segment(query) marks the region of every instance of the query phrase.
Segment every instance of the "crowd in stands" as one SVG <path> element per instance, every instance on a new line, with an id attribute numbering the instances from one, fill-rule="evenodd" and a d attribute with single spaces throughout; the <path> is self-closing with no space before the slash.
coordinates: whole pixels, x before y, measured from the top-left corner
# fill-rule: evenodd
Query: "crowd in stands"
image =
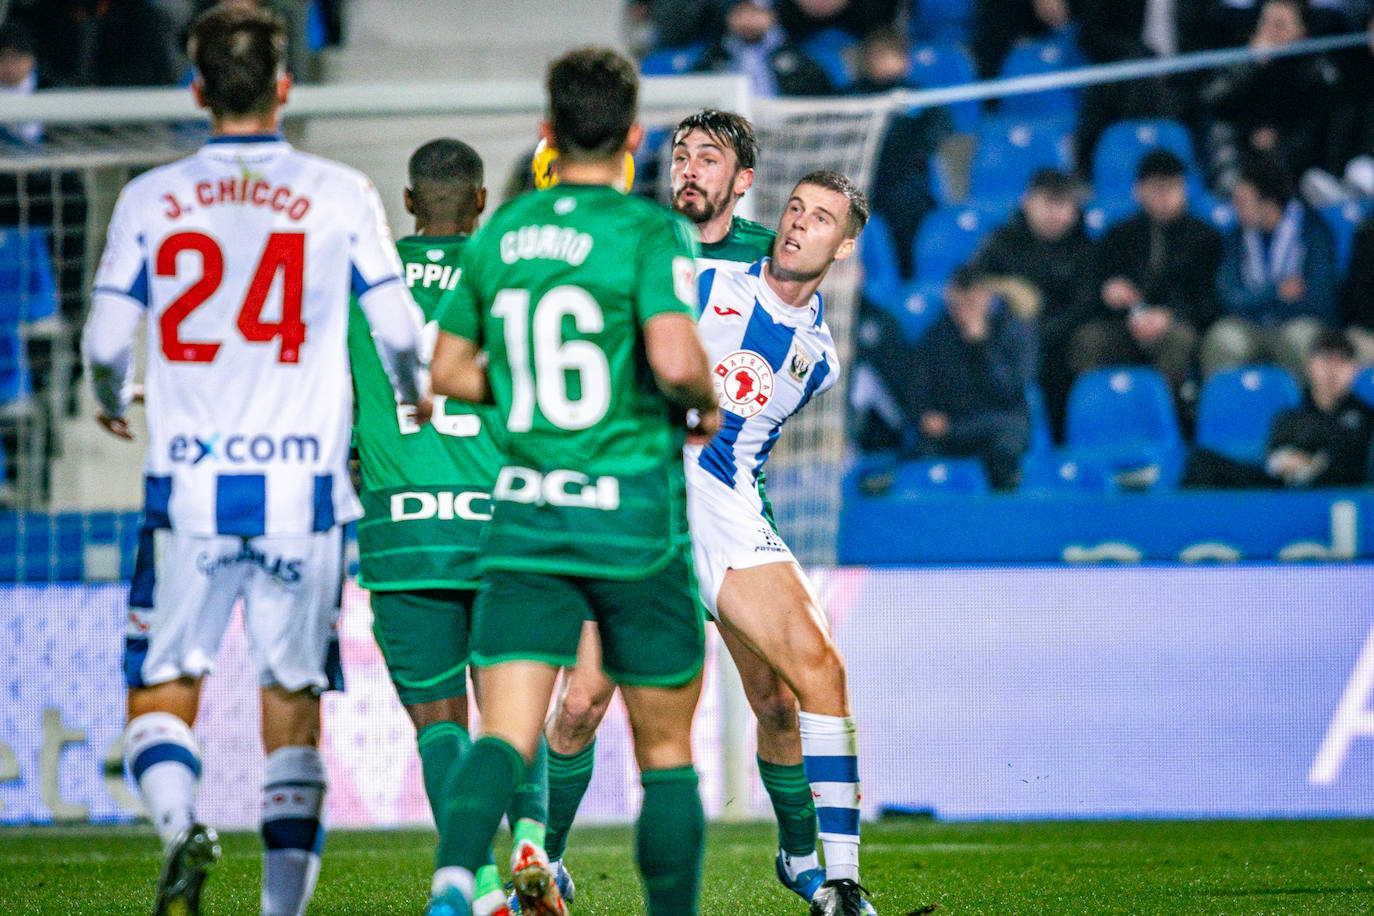
<path id="1" fill-rule="evenodd" d="M 850 394 L 853 437 L 875 493 L 892 477 L 890 459 L 973 458 L 990 488 L 1370 484 L 1368 422 L 1354 419 L 1351 391 L 1374 358 L 1374 107 L 1374 43 L 1329 53 L 1267 58 L 1262 52 L 1309 38 L 1374 30 L 1374 3 L 1356 0 L 633 0 L 630 19 L 640 25 L 645 73 L 723 71 L 745 74 L 759 95 L 828 95 L 925 88 L 1247 45 L 1259 54 L 1233 66 L 897 113 L 880 152 L 872 194 L 877 219 L 864 238 L 865 281 Z M 1196 425 L 1217 415 L 1218 378 L 1268 379 L 1271 367 L 1291 381 L 1299 403 L 1250 416 L 1245 460 L 1232 462 L 1193 440 Z M 1098 382 L 1109 397 L 1149 390 L 1166 450 L 1110 449 L 1073 418 Z M 1344 348 L 1349 344 L 1353 372 L 1338 395 L 1316 379 Z M 1295 448 L 1342 471 L 1297 472 L 1265 455 Z M 1304 430 L 1301 444 L 1285 438 L 1295 427 Z"/>

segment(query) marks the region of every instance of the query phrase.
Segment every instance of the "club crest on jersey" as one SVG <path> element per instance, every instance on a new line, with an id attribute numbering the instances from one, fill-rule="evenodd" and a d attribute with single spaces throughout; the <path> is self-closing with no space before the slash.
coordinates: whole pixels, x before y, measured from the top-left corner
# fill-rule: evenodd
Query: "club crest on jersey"
<path id="1" fill-rule="evenodd" d="M 748 420 L 762 411 L 772 396 L 774 385 L 773 371 L 766 360 L 755 351 L 739 350 L 725 356 L 714 368 L 714 380 L 718 403 L 723 409 Z"/>
<path id="2" fill-rule="evenodd" d="M 796 382 L 803 382 L 811 370 L 814 364 L 814 358 L 808 353 L 800 349 L 793 351 L 788 361 L 788 373 Z"/>

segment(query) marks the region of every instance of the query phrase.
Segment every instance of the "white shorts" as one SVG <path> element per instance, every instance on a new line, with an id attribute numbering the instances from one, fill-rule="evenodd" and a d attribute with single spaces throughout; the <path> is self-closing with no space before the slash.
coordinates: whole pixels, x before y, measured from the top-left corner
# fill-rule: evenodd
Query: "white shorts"
<path id="1" fill-rule="evenodd" d="M 727 570 L 753 567 L 775 562 L 795 561 L 794 555 L 763 514 L 762 509 L 747 497 L 724 483 L 697 464 L 694 454 L 689 454 L 686 465 L 688 519 L 693 543 L 693 556 L 701 599 L 713 618 L 718 616 L 716 601 Z"/>
<path id="2" fill-rule="evenodd" d="M 131 594 L 124 663 L 126 680 L 130 687 L 147 687 L 185 677 L 198 677 L 211 673 L 237 600 L 243 598 L 243 622 L 249 653 L 262 686 L 279 686 L 288 691 L 342 689 L 336 628 L 342 593 L 342 528 L 337 526 L 325 532 L 255 537 L 189 535 L 166 529 L 143 531 Z"/>

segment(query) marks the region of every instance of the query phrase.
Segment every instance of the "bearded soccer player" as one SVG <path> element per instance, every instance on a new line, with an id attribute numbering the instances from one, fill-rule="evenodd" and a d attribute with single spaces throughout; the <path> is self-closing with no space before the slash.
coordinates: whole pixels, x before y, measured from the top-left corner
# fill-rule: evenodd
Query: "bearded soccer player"
<path id="1" fill-rule="evenodd" d="M 753 182 L 758 145 L 750 122 L 736 113 L 707 109 L 683 119 L 674 132 L 671 174 L 673 207 L 695 223 L 702 243 L 698 266 L 703 283 L 729 271 L 741 271 L 772 252 L 775 231 L 735 215 L 735 206 Z M 778 824 L 780 841 L 774 867 L 780 883 L 809 902 L 827 877 L 816 853 L 817 823 L 811 787 L 804 772 L 796 697 L 772 667 L 763 662 L 726 628 L 721 634 L 739 669 L 746 695 L 757 718 L 757 764 Z M 613 697 L 614 684 L 602 673 L 594 626 L 585 632 L 577 666 L 566 675 L 557 707 L 548 724 L 549 762 L 549 827 L 546 847 L 554 871 L 566 889 L 574 885 L 563 861 L 568 831 L 593 773 L 596 733 Z M 771 519 L 771 510 L 762 496 L 765 517 Z M 762 467 L 757 490 L 764 494 Z"/>
<path id="2" fill-rule="evenodd" d="M 466 689 L 469 628 L 478 579 L 474 562 L 482 526 L 490 516 L 490 491 L 501 463 L 494 437 L 501 421 L 492 408 L 436 398 L 430 423 L 417 424 L 410 409 L 396 404 L 375 351 L 367 318 L 355 301 L 350 316 L 349 343 L 357 402 L 355 441 L 360 460 L 364 517 L 358 524 L 361 586 L 370 589 L 374 632 L 399 697 L 415 727 L 425 787 L 436 822 L 442 827 L 444 801 L 452 790 L 447 784 L 470 741 Z M 455 139 L 438 139 L 422 145 L 409 159 L 405 206 L 415 218 L 415 234 L 396 241 L 407 284 L 433 334 L 438 302 L 459 283 L 461 255 L 486 204 L 482 160 L 471 146 Z M 508 812 L 518 848 L 525 840 L 542 847 L 545 812 L 544 761 L 541 753 Z M 494 864 L 478 869 L 475 906 L 480 913 L 505 914 L 505 896 Z"/>
<path id="3" fill-rule="evenodd" d="M 211 113 L 212 138 L 197 154 L 140 176 L 125 187 L 115 208 L 83 338 L 100 409 L 97 419 L 114 435 L 133 439 L 125 414 L 132 397 L 133 348 L 138 324 L 147 316 L 146 396 L 148 431 L 144 523 L 130 595 L 124 667 L 129 690 L 124 758 L 166 850 L 154 912 L 197 914 L 206 871 L 221 854 L 216 834 L 194 812 L 201 757 L 193 732 L 203 678 L 210 672 L 236 601 L 244 599 L 244 625 L 261 689 L 262 740 L 267 753 L 260 807 L 264 845 L 261 911 L 266 916 L 301 916 L 314 890 L 324 837 L 325 767 L 319 750 L 321 693 L 341 685 L 336 628 L 342 585 L 342 527 L 361 513 L 346 470 L 352 405 L 346 335 L 351 291 L 371 324 L 375 349 L 393 395 L 426 420 L 418 313 L 405 287 L 378 196 L 363 174 L 294 149 L 275 130 L 291 84 L 283 69 L 286 33 L 276 16 L 254 7 L 220 6 L 198 18 L 190 33 L 194 98 Z"/>
<path id="4" fill-rule="evenodd" d="M 651 916 L 697 913 L 704 822 L 689 736 L 704 661 L 704 632 L 691 569 L 681 454 L 687 412 L 699 412 L 692 434 L 708 438 L 719 421 L 709 369 L 696 329 L 695 241 L 685 219 L 616 189 L 626 152 L 638 146 L 643 130 L 635 123 L 638 83 L 632 64 L 614 52 L 588 48 L 559 58 L 548 72 L 549 116 L 540 131 L 558 153 L 559 185 L 509 202 L 495 214 L 466 250 L 460 284 L 443 308 L 432 373 L 436 392 L 476 402 L 491 396 L 504 420 L 503 454 L 479 561 L 482 583 L 473 613 L 472 648 L 484 734 L 463 759 L 440 843 L 430 916 L 472 913 L 475 874 L 515 785 L 534 757 L 560 667 L 573 665 L 584 620 L 597 623 L 604 670 L 622 687 L 644 789 L 636 854 Z M 523 913 L 562 914 L 566 909 L 542 850 L 521 851 L 512 877 Z"/>

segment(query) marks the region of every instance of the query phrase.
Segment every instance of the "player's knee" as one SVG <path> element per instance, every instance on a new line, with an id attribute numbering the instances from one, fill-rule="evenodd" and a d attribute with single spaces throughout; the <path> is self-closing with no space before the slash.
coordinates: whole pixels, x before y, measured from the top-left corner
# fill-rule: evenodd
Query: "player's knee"
<path id="1" fill-rule="evenodd" d="M 777 735 L 791 734 L 799 732 L 798 705 L 795 697 L 789 690 L 780 690 L 762 699 L 754 708 L 759 728 L 763 731 Z"/>
<path id="2" fill-rule="evenodd" d="M 575 745 L 574 750 L 579 749 L 593 738 L 609 705 L 610 695 L 603 696 L 599 691 L 570 689 L 564 696 L 554 720 L 553 735 L 559 742 Z"/>

